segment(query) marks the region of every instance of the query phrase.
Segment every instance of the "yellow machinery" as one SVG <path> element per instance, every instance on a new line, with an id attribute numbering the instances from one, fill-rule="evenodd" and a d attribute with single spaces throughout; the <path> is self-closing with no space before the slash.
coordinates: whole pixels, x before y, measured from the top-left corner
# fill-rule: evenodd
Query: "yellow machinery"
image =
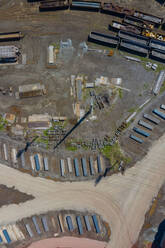
<path id="1" fill-rule="evenodd" d="M 153 38 L 159 40 L 165 41 L 165 35 L 160 34 L 153 31 L 147 30 L 143 30 L 142 32 L 142 36 L 143 35 L 147 37 Z"/>

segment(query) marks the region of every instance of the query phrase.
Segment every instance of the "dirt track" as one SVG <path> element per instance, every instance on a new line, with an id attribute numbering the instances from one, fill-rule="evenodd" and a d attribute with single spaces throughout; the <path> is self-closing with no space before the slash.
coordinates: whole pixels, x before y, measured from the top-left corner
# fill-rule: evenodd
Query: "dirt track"
<path id="1" fill-rule="evenodd" d="M 1 182 L 9 187 L 15 185 L 15 188 L 29 194 L 31 194 L 37 199 L 18 205 L 11 205 L 7 207 L 3 207 L 0 212 L 0 224 L 3 224 L 18 220 L 24 217 L 54 209 L 77 209 L 82 210 L 84 209 L 93 210 L 102 215 L 105 220 L 109 222 L 112 232 L 111 241 L 107 247 L 112 248 L 131 248 L 131 247 L 138 237 L 142 225 L 143 225 L 145 213 L 149 207 L 152 199 L 157 193 L 164 180 L 165 172 L 164 159 L 165 161 L 165 134 L 159 141 L 154 144 L 146 157 L 132 168 L 128 170 L 124 176 L 120 175 L 115 175 L 100 182 L 100 184 L 95 187 L 93 182 L 63 183 L 54 183 L 54 182 L 39 178 L 34 178 L 28 175 L 19 172 L 13 169 L 0 165 L 0 172 Z"/>

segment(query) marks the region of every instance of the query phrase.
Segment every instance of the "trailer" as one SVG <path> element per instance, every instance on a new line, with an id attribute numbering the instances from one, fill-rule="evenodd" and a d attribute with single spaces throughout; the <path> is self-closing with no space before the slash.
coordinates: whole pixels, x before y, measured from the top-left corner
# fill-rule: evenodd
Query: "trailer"
<path id="1" fill-rule="evenodd" d="M 75 173 L 76 177 L 80 176 L 79 168 L 78 159 L 76 158 L 74 159 L 74 163 Z"/>
<path id="2" fill-rule="evenodd" d="M 97 217 L 96 215 L 92 215 L 92 218 L 96 232 L 96 233 L 100 233 L 101 232 L 100 229 L 98 222 Z"/>
<path id="3" fill-rule="evenodd" d="M 91 231 L 91 226 L 89 221 L 89 217 L 86 215 L 85 217 L 84 215 L 84 220 L 87 231 Z"/>
<path id="4" fill-rule="evenodd" d="M 0 33 L 0 41 L 12 41 L 19 40 L 25 36 L 20 32 L 10 32 L 8 33 Z"/>
<path id="5" fill-rule="evenodd" d="M 72 221 L 71 216 L 66 216 L 66 221 L 68 226 L 68 230 L 71 231 L 75 230 L 74 229 Z"/>
<path id="6" fill-rule="evenodd" d="M 88 36 L 88 41 L 96 43 L 101 45 L 113 47 L 117 47 L 117 46 L 119 42 L 119 37 L 114 36 L 100 33 L 96 32 L 94 32 L 92 31 Z"/>
<path id="7" fill-rule="evenodd" d="M 120 48 L 123 48 L 121 49 L 127 50 L 127 51 L 132 53 L 132 52 L 143 56 L 147 56 L 148 54 L 148 47 L 139 43 L 122 39 L 120 43 Z"/>
<path id="8" fill-rule="evenodd" d="M 4 228 L 3 233 L 8 244 L 11 243 L 11 239 L 6 229 L 5 230 Z"/>
<path id="9" fill-rule="evenodd" d="M 161 121 L 156 118 L 148 114 L 144 114 L 143 117 L 148 120 L 152 122 L 157 125 L 160 123 L 160 122 Z"/>
<path id="10" fill-rule="evenodd" d="M 82 235 L 83 233 L 83 228 L 81 220 L 81 217 L 80 216 L 76 216 L 76 220 L 78 228 L 79 234 Z"/>
<path id="11" fill-rule="evenodd" d="M 148 129 L 152 131 L 153 130 L 153 126 L 141 120 L 139 120 L 138 124 L 141 126 L 146 127 L 144 128 Z"/>
<path id="12" fill-rule="evenodd" d="M 75 9 L 86 10 L 99 11 L 101 7 L 101 2 L 97 2 L 81 1 L 72 1 L 71 5 L 70 6 L 71 9 Z"/>
<path id="13" fill-rule="evenodd" d="M 162 112 L 156 109 L 155 108 L 152 112 L 164 120 L 165 120 L 165 114 Z"/>
<path id="14" fill-rule="evenodd" d="M 0 237 L 0 243 L 3 243 L 3 240 L 1 236 Z"/>
<path id="15" fill-rule="evenodd" d="M 134 11 L 133 9 L 128 9 L 124 7 L 119 6 L 112 3 L 104 3 L 101 10 L 102 10 L 102 12 L 113 15 L 123 17 L 126 15 L 133 15 Z"/>
<path id="16" fill-rule="evenodd" d="M 72 167 L 71 158 L 69 157 L 68 156 L 67 161 L 68 169 L 69 173 L 72 173 L 73 172 Z"/>
<path id="17" fill-rule="evenodd" d="M 118 34 L 118 35 L 120 38 L 121 39 L 128 40 L 134 42 L 138 44 L 143 44 L 141 45 L 147 46 L 149 41 L 149 38 L 142 36 L 143 35 L 133 34 L 133 33 L 121 30 L 120 30 Z"/>
<path id="18" fill-rule="evenodd" d="M 38 154 L 37 153 L 34 157 L 35 164 L 36 170 L 37 171 L 41 170 L 40 169 L 40 166 Z"/>
<path id="19" fill-rule="evenodd" d="M 152 39 L 151 40 L 149 44 L 149 47 L 152 49 L 158 49 L 160 51 L 165 52 L 165 42 L 163 41 Z"/>
<path id="20" fill-rule="evenodd" d="M 144 142 L 143 140 L 136 136 L 131 134 L 129 137 L 137 142 L 141 144 Z"/>
<path id="21" fill-rule="evenodd" d="M 1 58 L 0 56 L 0 63 L 7 63 L 5 64 L 10 63 L 16 63 L 17 61 L 17 57 L 5 58 Z"/>
<path id="22" fill-rule="evenodd" d="M 32 238 L 34 235 L 29 224 L 25 224 L 26 229 L 30 237 Z"/>
<path id="23" fill-rule="evenodd" d="M 40 1 L 39 10 L 42 11 L 50 11 L 54 10 L 67 9 L 69 6 L 68 0 L 47 0 L 45 1 Z"/>
<path id="24" fill-rule="evenodd" d="M 149 137 L 150 135 L 150 134 L 143 130 L 139 128 L 135 127 L 134 126 L 133 131 L 134 131 L 141 135 L 145 137 Z"/>
<path id="25" fill-rule="evenodd" d="M 48 232 L 49 230 L 49 228 L 47 222 L 46 216 L 42 216 L 41 219 L 42 224 L 45 232 Z"/>
<path id="26" fill-rule="evenodd" d="M 155 85 L 153 89 L 154 96 L 155 95 L 157 95 L 160 91 L 161 87 L 165 80 L 165 71 L 163 70 L 160 72 Z"/>
<path id="27" fill-rule="evenodd" d="M 85 158 L 81 158 L 82 167 L 83 175 L 83 176 L 87 176 L 87 168 L 86 159 Z"/>
<path id="28" fill-rule="evenodd" d="M 17 152 L 15 148 L 12 148 L 11 150 L 11 154 L 12 162 L 15 164 L 17 164 L 18 160 L 17 162 Z"/>
<path id="29" fill-rule="evenodd" d="M 101 173 L 102 172 L 101 161 L 100 156 L 97 156 L 97 165 L 98 173 Z"/>
<path id="30" fill-rule="evenodd" d="M 165 105 L 163 104 L 161 104 L 160 107 L 161 109 L 165 110 Z"/>
<path id="31" fill-rule="evenodd" d="M 17 57 L 19 53 L 19 49 L 15 46 L 0 46 L 0 58 L 15 58 Z"/>
<path id="32" fill-rule="evenodd" d="M 144 13 L 145 12 L 135 11 L 133 15 L 135 17 L 143 20 L 146 21 L 150 22 L 158 26 L 162 24 L 163 22 L 163 18 L 162 18 L 148 14 Z"/>
<path id="33" fill-rule="evenodd" d="M 60 159 L 60 166 L 61 176 L 64 177 L 65 175 L 65 164 L 64 159 Z"/>
<path id="34" fill-rule="evenodd" d="M 43 158 L 44 170 L 47 171 L 49 170 L 48 159 L 49 158 L 45 157 Z"/>
<path id="35" fill-rule="evenodd" d="M 89 158 L 89 164 L 90 170 L 90 174 L 93 175 L 95 174 L 93 164 L 93 159 L 91 155 Z"/>

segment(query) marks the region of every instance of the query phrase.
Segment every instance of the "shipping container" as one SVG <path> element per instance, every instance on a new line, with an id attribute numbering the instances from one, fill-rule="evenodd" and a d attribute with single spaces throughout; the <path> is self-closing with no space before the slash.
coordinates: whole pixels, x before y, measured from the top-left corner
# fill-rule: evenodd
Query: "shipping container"
<path id="1" fill-rule="evenodd" d="M 7 225 L 6 228 L 7 231 L 11 240 L 13 241 L 11 242 L 16 242 L 18 239 L 15 234 L 11 225 Z"/>
<path id="2" fill-rule="evenodd" d="M 153 92 L 156 96 L 160 91 L 161 87 L 165 80 L 165 72 L 163 69 L 159 74 L 159 75 L 156 81 L 155 85 L 153 89 Z"/>
<path id="3" fill-rule="evenodd" d="M 75 173 L 76 177 L 80 176 L 79 169 L 78 159 L 76 158 L 74 159 L 74 163 Z"/>
<path id="4" fill-rule="evenodd" d="M 17 164 L 18 160 L 17 162 L 17 152 L 15 148 L 12 148 L 11 153 L 12 162 L 15 164 Z"/>
<path id="5" fill-rule="evenodd" d="M 129 52 L 138 54 L 143 56 L 147 56 L 148 54 L 148 47 L 139 43 L 122 39 L 120 43 L 120 48 L 121 48 Z"/>
<path id="6" fill-rule="evenodd" d="M 7 63 L 5 64 L 10 63 L 16 63 L 17 62 L 17 58 L 15 57 L 13 58 L 0 58 L 0 63 L 2 64 L 3 63 Z"/>
<path id="7" fill-rule="evenodd" d="M 35 164 L 36 170 L 37 171 L 41 170 L 40 169 L 40 165 L 38 155 L 37 153 L 34 157 Z"/>
<path id="8" fill-rule="evenodd" d="M 140 143 L 140 144 L 144 142 L 143 140 L 136 136 L 131 134 L 129 137 L 139 143 Z"/>
<path id="9" fill-rule="evenodd" d="M 72 168 L 71 158 L 68 157 L 67 160 L 68 169 L 69 173 L 72 173 L 73 169 Z"/>
<path id="10" fill-rule="evenodd" d="M 26 164 L 25 166 L 25 159 L 24 152 L 23 152 L 20 157 L 21 158 L 21 162 L 22 168 L 25 168 Z"/>
<path id="11" fill-rule="evenodd" d="M 84 217 L 85 224 L 87 231 L 91 231 L 91 226 L 89 221 L 89 217 L 87 215 L 85 216 Z"/>
<path id="12" fill-rule="evenodd" d="M 97 217 L 96 215 L 92 215 L 92 218 L 96 232 L 96 233 L 100 233 L 101 232 L 100 229 L 98 222 Z"/>
<path id="13" fill-rule="evenodd" d="M 28 233 L 31 238 L 34 236 L 30 226 L 29 224 L 25 224 L 26 229 Z"/>
<path id="14" fill-rule="evenodd" d="M 68 230 L 71 231 L 73 231 L 74 230 L 72 220 L 70 216 L 66 216 L 66 221 L 68 226 Z"/>
<path id="15" fill-rule="evenodd" d="M 148 114 L 144 114 L 143 117 L 148 120 L 152 122 L 157 125 L 160 123 L 160 120 Z"/>
<path id="16" fill-rule="evenodd" d="M 155 108 L 152 112 L 164 120 L 165 120 L 165 114 L 160 111 L 159 111 L 156 109 Z"/>
<path id="17" fill-rule="evenodd" d="M 7 243 L 11 243 L 11 239 L 6 229 L 5 230 L 4 228 L 3 233 L 6 239 Z"/>
<path id="18" fill-rule="evenodd" d="M 85 10 L 100 11 L 98 10 L 102 7 L 101 6 L 100 2 L 96 2 L 82 1 L 72 1 L 71 4 L 71 9 L 76 9 Z"/>
<path id="19" fill-rule="evenodd" d="M 61 176 L 64 177 L 65 175 L 65 164 L 64 159 L 61 159 L 60 162 L 60 166 Z"/>
<path id="20" fill-rule="evenodd" d="M 101 173 L 102 172 L 101 161 L 100 156 L 97 156 L 97 165 L 98 173 Z"/>
<path id="21" fill-rule="evenodd" d="M 86 159 L 85 158 L 81 158 L 82 165 L 83 175 L 83 176 L 87 176 L 87 168 Z"/>
<path id="22" fill-rule="evenodd" d="M 147 46 L 149 42 L 149 38 L 145 37 L 141 35 L 136 34 L 129 32 L 121 30 L 118 32 L 118 37 L 119 35 L 120 39 L 128 40 L 136 43 L 139 44 L 146 46 Z"/>
<path id="23" fill-rule="evenodd" d="M 35 163 L 34 156 L 30 156 L 30 159 L 32 170 L 35 170 Z"/>
<path id="24" fill-rule="evenodd" d="M 45 232 L 48 232 L 49 230 L 49 228 L 47 222 L 46 216 L 42 216 L 41 219 L 43 227 Z"/>
<path id="25" fill-rule="evenodd" d="M 153 126 L 141 120 L 140 119 L 138 123 L 141 127 L 142 126 L 152 131 L 153 130 Z"/>
<path id="26" fill-rule="evenodd" d="M 60 213 L 57 217 L 60 229 L 61 232 L 64 232 L 65 231 L 63 223 L 63 219 L 61 214 Z"/>
<path id="27" fill-rule="evenodd" d="M 6 144 L 4 142 L 3 147 L 4 153 L 4 157 L 7 162 L 8 159 L 8 150 Z"/>
<path id="28" fill-rule="evenodd" d="M 92 155 L 91 157 L 90 155 L 89 160 L 90 174 L 93 175 L 95 174 L 94 169 L 93 165 L 94 166 Z"/>
<path id="29" fill-rule="evenodd" d="M 41 234 L 41 231 L 37 222 L 36 218 L 33 216 L 32 219 L 33 222 L 36 230 L 39 235 Z"/>
<path id="30" fill-rule="evenodd" d="M 161 109 L 165 110 L 165 105 L 163 104 L 161 104 L 160 107 Z"/>
<path id="31" fill-rule="evenodd" d="M 139 128 L 135 127 L 132 129 L 139 134 L 145 137 L 149 137 L 150 135 L 150 134 L 143 130 Z"/>
<path id="32" fill-rule="evenodd" d="M 76 220 L 78 228 L 79 234 L 82 235 L 83 233 L 83 229 L 82 225 L 81 218 L 80 216 L 76 216 Z"/>
<path id="33" fill-rule="evenodd" d="M 49 170 L 48 159 L 49 158 L 45 157 L 43 158 L 44 170 L 47 171 Z"/>
<path id="34" fill-rule="evenodd" d="M 96 43 L 102 45 L 113 47 L 117 47 L 117 46 L 119 42 L 119 37 L 114 36 L 100 33 L 95 32 L 91 32 L 88 36 L 88 41 Z"/>

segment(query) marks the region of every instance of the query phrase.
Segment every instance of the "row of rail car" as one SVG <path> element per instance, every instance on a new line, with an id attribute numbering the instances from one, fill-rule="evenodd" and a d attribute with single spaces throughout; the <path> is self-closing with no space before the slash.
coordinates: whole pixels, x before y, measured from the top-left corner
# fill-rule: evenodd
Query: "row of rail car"
<path id="1" fill-rule="evenodd" d="M 39 6 L 40 11 L 44 11 L 62 9 L 69 8 L 74 9 L 100 11 L 100 12 L 116 16 L 123 18 L 122 24 L 116 21 L 112 21 L 112 25 L 109 25 L 109 29 L 115 29 L 119 31 L 118 37 L 112 35 L 100 34 L 100 36 L 97 32 L 97 36 L 93 41 L 105 45 L 113 46 L 113 47 L 117 46 L 128 51 L 133 53 L 135 52 L 140 55 L 145 56 L 149 55 L 150 58 L 165 61 L 165 35 L 160 32 L 160 28 L 158 32 L 155 28 L 162 27 L 162 29 L 165 25 L 163 24 L 164 20 L 163 18 L 152 15 L 135 10 L 119 6 L 112 3 L 107 3 L 103 1 L 99 2 L 83 1 L 77 1 L 57 0 L 59 1 L 51 0 L 41 0 Z M 92 35 L 94 37 L 95 32 L 91 32 L 88 38 L 92 42 Z M 125 30 L 125 34 L 119 33 Z M 125 37 L 120 37 L 122 35 Z"/>
<path id="2" fill-rule="evenodd" d="M 153 109 L 152 114 L 153 112 L 153 115 L 144 113 L 143 118 L 143 120 L 139 120 L 138 122 L 138 126 L 140 127 L 133 127 L 133 130 L 135 134 L 131 134 L 130 137 L 130 138 L 139 143 L 141 144 L 145 141 L 142 138 L 142 137 L 145 138 L 149 137 L 151 135 L 155 125 L 159 125 L 160 121 L 161 120 L 165 120 L 165 105 L 163 104 L 160 105 L 160 110 L 158 109 Z M 135 135 L 138 134 L 139 136 Z"/>
<path id="3" fill-rule="evenodd" d="M 109 227 L 105 226 L 104 222 L 98 214 L 92 213 L 87 213 L 77 212 L 70 210 L 69 211 L 65 210 L 67 211 L 53 212 L 37 216 L 33 216 L 29 218 L 25 218 L 20 221 L 3 226 L 0 226 L 0 245 L 6 244 L 10 245 L 11 244 L 18 244 L 23 241 L 28 242 L 38 237 L 41 238 L 46 236 L 49 237 L 53 236 L 54 234 L 58 234 L 58 236 L 62 235 L 66 235 L 85 236 L 85 237 L 90 235 L 91 238 L 96 239 L 103 240 L 107 240 L 109 235 L 110 231 Z"/>
<path id="4" fill-rule="evenodd" d="M 43 0 L 38 2 L 40 2 L 40 3 L 39 7 L 40 11 L 54 10 L 65 8 L 77 9 L 84 10 L 89 10 L 98 11 L 109 14 L 121 17 L 130 16 L 132 16 L 144 22 L 150 23 L 156 26 L 159 26 L 163 24 L 163 18 L 162 18 L 152 15 L 145 13 L 132 9 L 125 8 L 112 3 L 108 3 L 103 1 L 94 2 L 96 1 L 80 1 L 82 0 L 77 1 L 71 0 L 73 1 L 67 0 Z M 35 0 L 27 0 L 30 2 L 37 1 Z"/>
<path id="5" fill-rule="evenodd" d="M 165 42 L 163 41 L 159 41 L 154 39 L 130 32 L 122 30 L 120 30 L 117 35 L 107 34 L 100 33 L 92 31 L 88 36 L 88 41 L 96 43 L 102 45 L 121 49 L 131 53 L 133 53 L 146 57 L 147 55 L 151 58 L 159 60 L 163 62 L 165 62 Z"/>
<path id="6" fill-rule="evenodd" d="M 105 166 L 104 161 L 102 156 L 98 155 L 81 156 L 78 158 L 73 158 L 69 157 L 60 159 L 56 159 L 52 161 L 52 157 L 50 158 L 48 154 L 40 153 L 36 153 L 28 151 L 27 152 L 23 152 L 19 158 L 17 158 L 17 154 L 20 149 L 13 144 L 13 146 L 1 138 L 0 149 L 0 157 L 1 161 L 5 161 L 7 165 L 8 165 L 16 169 L 23 170 L 39 176 L 52 178 L 53 179 L 57 179 L 61 181 L 65 181 L 69 180 L 74 181 L 81 179 L 82 180 L 87 180 L 97 178 L 99 174 L 103 173 L 105 170 Z"/>

